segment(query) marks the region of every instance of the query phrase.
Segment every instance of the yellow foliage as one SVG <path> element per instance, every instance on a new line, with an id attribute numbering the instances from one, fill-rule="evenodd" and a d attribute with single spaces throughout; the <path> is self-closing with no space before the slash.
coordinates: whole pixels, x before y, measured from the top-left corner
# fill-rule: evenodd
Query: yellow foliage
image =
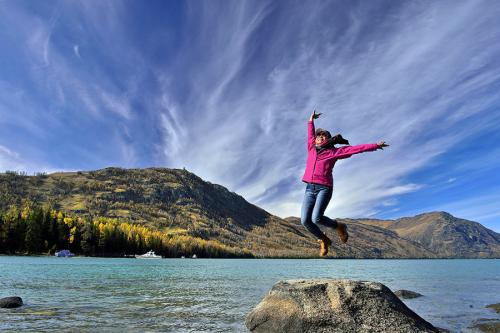
<path id="1" fill-rule="evenodd" d="M 22 208 L 21 213 L 21 218 L 26 219 L 27 219 L 32 210 L 32 207 L 33 205 L 31 201 L 26 201 L 28 202 L 25 202 Z"/>
<path id="2" fill-rule="evenodd" d="M 75 226 L 71 228 L 70 231 L 70 235 L 69 242 L 72 243 L 74 242 L 74 240 L 77 228 L 76 226 Z"/>

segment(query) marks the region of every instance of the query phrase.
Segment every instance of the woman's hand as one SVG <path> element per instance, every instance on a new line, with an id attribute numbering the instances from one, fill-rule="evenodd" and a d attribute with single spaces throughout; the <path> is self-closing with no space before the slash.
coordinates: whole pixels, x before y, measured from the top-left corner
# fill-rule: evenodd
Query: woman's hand
<path id="1" fill-rule="evenodd" d="M 314 110 L 310 117 L 310 121 L 314 121 L 312 120 L 319 118 L 322 113 L 316 113 L 316 110 Z"/>
<path id="2" fill-rule="evenodd" d="M 388 147 L 389 145 L 384 142 L 386 141 L 381 141 L 376 144 L 379 146 L 379 149 L 383 149 L 384 147 Z"/>

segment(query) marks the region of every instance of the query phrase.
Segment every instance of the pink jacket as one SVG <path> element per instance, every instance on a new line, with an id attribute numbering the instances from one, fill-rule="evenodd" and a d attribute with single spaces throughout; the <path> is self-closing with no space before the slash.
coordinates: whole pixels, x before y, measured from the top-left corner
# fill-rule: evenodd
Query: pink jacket
<path id="1" fill-rule="evenodd" d="M 354 154 L 370 151 L 374 151 L 379 148 L 377 144 L 365 144 L 353 146 L 342 146 L 344 147 L 326 149 L 318 153 L 315 148 L 315 130 L 313 121 L 308 121 L 308 137 L 307 144 L 308 154 L 306 167 L 302 181 L 310 183 L 320 184 L 333 187 L 333 180 L 332 171 L 335 164 L 338 159 L 343 159 L 348 158 Z"/>

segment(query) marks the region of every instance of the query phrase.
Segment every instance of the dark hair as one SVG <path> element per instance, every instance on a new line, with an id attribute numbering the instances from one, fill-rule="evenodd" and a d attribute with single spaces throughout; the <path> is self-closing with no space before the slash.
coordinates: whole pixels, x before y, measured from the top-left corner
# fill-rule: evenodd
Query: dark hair
<path id="1" fill-rule="evenodd" d="M 338 134 L 336 135 L 329 140 L 335 145 L 336 144 L 342 144 L 349 145 L 349 141 L 345 139 L 340 135 L 342 134 Z"/>
<path id="2" fill-rule="evenodd" d="M 329 140 L 332 137 L 329 131 L 319 128 L 315 130 L 315 136 L 319 136 L 321 134 L 325 134 L 325 137 L 326 135 Z"/>
<path id="3" fill-rule="evenodd" d="M 349 145 L 349 141 L 345 139 L 340 135 L 342 134 L 338 134 L 328 139 L 325 143 L 320 146 L 317 146 L 316 148 L 318 152 L 323 151 L 321 150 L 327 149 L 334 148 L 334 145 L 338 144 L 342 144 Z"/>

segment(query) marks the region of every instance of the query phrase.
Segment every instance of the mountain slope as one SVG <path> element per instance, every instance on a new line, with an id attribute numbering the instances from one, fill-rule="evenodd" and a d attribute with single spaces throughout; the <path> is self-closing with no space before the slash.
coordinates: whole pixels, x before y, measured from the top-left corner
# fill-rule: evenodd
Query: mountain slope
<path id="1" fill-rule="evenodd" d="M 318 243 L 302 226 L 298 218 L 281 219 L 248 202 L 242 197 L 219 185 L 210 183 L 185 170 L 160 168 L 134 169 L 107 168 L 99 170 L 80 172 L 54 173 L 49 175 L 26 176 L 9 172 L 0 174 L 0 212 L 5 210 L 11 205 L 21 206 L 26 199 L 41 204 L 48 204 L 67 213 L 91 219 L 99 216 L 115 218 L 168 233 L 182 233 L 199 238 L 216 240 L 228 246 L 249 249 L 255 256 L 272 257 L 317 257 Z M 333 230 L 327 231 L 334 241 L 331 253 L 336 257 L 373 258 L 496 257 L 500 257 L 499 235 L 474 222 L 438 215 L 419 216 L 394 220 L 345 219 L 351 236 L 348 244 L 341 244 Z"/>
<path id="2" fill-rule="evenodd" d="M 387 229 L 396 232 L 400 237 L 415 241 L 442 257 L 486 258 L 491 257 L 498 257 L 500 253 L 500 234 L 486 228 L 479 223 L 463 219 L 457 218 L 445 212 L 432 212 L 411 217 L 401 218 L 388 225 Z"/>
<path id="3" fill-rule="evenodd" d="M 0 212 L 5 210 L 11 205 L 21 206 L 24 200 L 28 200 L 41 204 L 49 204 L 59 210 L 90 219 L 98 216 L 114 218 L 170 233 L 185 233 L 191 236 L 207 239 L 215 239 L 228 246 L 248 248 L 258 256 L 314 256 L 316 244 L 301 233 L 298 227 L 291 226 L 285 221 L 248 202 L 238 195 L 219 185 L 210 183 L 185 170 L 160 168 L 136 169 L 107 168 L 99 170 L 80 172 L 55 173 L 48 175 L 29 176 L 12 173 L 0 174 Z"/>
<path id="4" fill-rule="evenodd" d="M 326 232 L 329 237 L 334 240 L 332 244 L 332 250 L 340 257 L 369 258 L 433 258 L 437 256 L 434 253 L 418 243 L 413 241 L 401 238 L 393 231 L 363 223 L 358 220 L 344 219 L 338 219 L 336 220 L 347 224 L 349 233 L 349 240 L 347 244 L 340 243 L 335 231 L 325 228 L 321 229 Z M 300 219 L 296 217 L 289 217 L 285 220 L 300 226 Z"/>

